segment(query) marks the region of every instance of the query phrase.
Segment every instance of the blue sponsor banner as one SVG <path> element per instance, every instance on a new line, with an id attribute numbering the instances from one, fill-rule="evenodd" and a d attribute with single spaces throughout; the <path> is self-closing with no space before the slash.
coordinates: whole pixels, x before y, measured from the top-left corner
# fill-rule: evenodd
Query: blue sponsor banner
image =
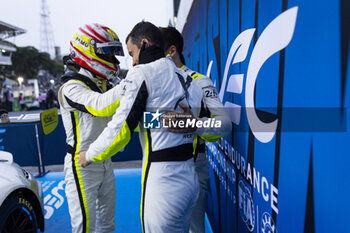
<path id="1" fill-rule="evenodd" d="M 184 55 L 188 67 L 206 75 L 208 66 L 212 62 L 210 76 L 231 119 L 233 128 L 232 134 L 214 143 L 207 143 L 207 154 L 210 166 L 210 189 L 208 193 L 208 216 L 214 232 L 254 232 L 258 233 L 293 232 L 350 232 L 350 226 L 346 223 L 349 218 L 350 200 L 349 169 L 350 159 L 347 145 L 350 140 L 348 128 L 349 115 L 347 111 L 350 103 L 349 94 L 350 90 L 349 77 L 350 2 L 346 0 L 302 0 L 195 0 L 183 31 L 185 48 Z"/>

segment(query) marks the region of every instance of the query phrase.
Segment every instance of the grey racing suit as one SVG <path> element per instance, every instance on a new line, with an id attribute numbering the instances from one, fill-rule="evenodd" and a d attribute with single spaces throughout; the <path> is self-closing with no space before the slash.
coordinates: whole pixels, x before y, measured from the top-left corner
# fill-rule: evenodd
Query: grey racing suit
<path id="1" fill-rule="evenodd" d="M 71 218 L 72 232 L 113 232 L 115 226 L 114 222 L 115 206 L 115 198 L 116 194 L 115 181 L 111 159 L 108 159 L 100 163 L 95 163 L 85 168 L 80 167 L 78 161 L 79 152 L 87 150 L 90 144 L 94 141 L 107 125 L 119 104 L 118 85 L 105 93 L 106 83 L 96 78 L 88 71 L 81 69 L 78 73 L 70 72 L 65 74 L 61 79 L 65 82 L 61 87 L 59 91 L 59 100 L 61 108 L 61 113 L 67 137 L 68 151 L 65 157 L 64 168 L 66 188 L 65 189 Z"/>
<path id="2" fill-rule="evenodd" d="M 205 152 L 205 145 L 204 140 L 211 142 L 218 140 L 221 137 L 227 136 L 230 132 L 232 127 L 230 119 L 223 105 L 218 97 L 216 89 L 210 78 L 191 70 L 187 67 L 183 65 L 181 68 L 183 70 L 194 79 L 197 84 L 202 88 L 204 97 L 203 101 L 206 109 L 205 113 L 199 117 L 204 120 L 212 116 L 221 121 L 223 127 L 217 128 L 211 128 L 209 132 L 208 129 L 206 133 L 200 132 L 201 136 L 197 134 L 195 140 L 195 145 L 196 158 L 195 165 L 197 174 L 199 179 L 200 189 L 198 200 L 193 210 L 190 225 L 190 233 L 201 233 L 205 232 L 204 220 L 207 201 L 207 192 L 209 185 L 209 164 Z"/>
<path id="3" fill-rule="evenodd" d="M 133 132 L 138 124 L 140 131 L 139 135 L 143 153 L 142 195 L 141 200 L 141 219 L 143 232 L 161 233 L 188 232 L 192 210 L 197 200 L 199 191 L 198 179 L 195 169 L 193 158 L 193 147 L 194 133 L 172 133 L 165 129 L 156 129 L 160 120 L 159 114 L 171 111 L 183 112 L 177 104 L 182 103 L 192 106 L 192 111 L 195 116 L 199 115 L 203 95 L 200 87 L 194 82 L 192 78 L 180 69 L 176 68 L 173 62 L 165 57 L 150 63 L 136 66 L 128 72 L 127 77 L 120 84 L 122 91 L 120 99 L 120 105 L 112 119 L 97 140 L 91 144 L 86 154 L 86 160 L 96 162 L 103 161 L 120 150 L 128 143 Z"/>

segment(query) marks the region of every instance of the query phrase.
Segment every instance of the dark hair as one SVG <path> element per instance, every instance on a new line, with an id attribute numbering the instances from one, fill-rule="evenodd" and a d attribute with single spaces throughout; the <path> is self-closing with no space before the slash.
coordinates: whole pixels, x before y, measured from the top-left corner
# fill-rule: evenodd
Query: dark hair
<path id="1" fill-rule="evenodd" d="M 127 43 L 129 39 L 139 48 L 141 47 L 141 42 L 144 38 L 150 41 L 153 45 L 158 47 L 162 49 L 162 51 L 164 47 L 164 43 L 162 35 L 160 31 L 156 26 L 149 22 L 143 21 L 142 21 L 137 24 L 136 24 L 132 30 L 128 35 L 126 39 L 126 43 Z"/>
<path id="2" fill-rule="evenodd" d="M 181 34 L 176 28 L 170 26 L 165 28 L 164 27 L 160 27 L 160 30 L 162 34 L 164 41 L 164 50 L 168 50 L 171 45 L 174 45 L 179 53 L 182 53 L 184 43 L 183 38 Z"/>
<path id="3" fill-rule="evenodd" d="M 183 38 L 181 34 L 176 28 L 170 26 L 165 28 L 164 27 L 160 27 L 160 30 L 162 34 L 164 41 L 164 51 L 166 51 L 172 45 L 174 45 L 175 46 L 180 57 L 181 62 L 184 64 L 185 64 L 185 62 L 183 54 L 182 55 L 184 43 Z"/>

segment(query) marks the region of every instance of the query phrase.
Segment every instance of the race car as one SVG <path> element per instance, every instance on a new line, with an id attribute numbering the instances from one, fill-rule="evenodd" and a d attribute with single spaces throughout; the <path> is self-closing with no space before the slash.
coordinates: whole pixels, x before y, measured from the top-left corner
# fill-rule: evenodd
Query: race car
<path id="1" fill-rule="evenodd" d="M 43 194 L 41 184 L 40 182 L 36 180 L 32 174 L 20 168 L 20 166 L 13 162 L 13 157 L 11 153 L 3 151 L 0 151 L 0 232 L 38 232 L 38 228 L 42 233 L 44 230 L 43 203 L 42 198 Z"/>

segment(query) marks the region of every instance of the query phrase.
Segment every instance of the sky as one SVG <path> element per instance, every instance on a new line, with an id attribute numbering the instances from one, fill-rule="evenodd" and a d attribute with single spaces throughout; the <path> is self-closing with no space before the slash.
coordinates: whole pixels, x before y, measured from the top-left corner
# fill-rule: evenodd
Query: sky
<path id="1" fill-rule="evenodd" d="M 90 23 L 98 23 L 106 25 L 115 31 L 123 44 L 125 58 L 119 59 L 121 63 L 121 68 L 131 68 L 132 60 L 128 54 L 125 43 L 125 39 L 135 24 L 143 20 L 151 22 L 157 26 L 167 26 L 173 14 L 173 0 L 46 0 L 50 14 L 50 20 L 53 31 L 54 41 L 56 46 L 60 46 L 62 55 L 69 54 L 69 41 L 71 40 L 76 29 L 85 24 Z M 19 46 L 33 46 L 40 49 L 40 20 L 41 0 L 0 0 L 0 21 L 25 29 L 27 32 L 14 38 L 8 38 L 7 40 Z"/>

